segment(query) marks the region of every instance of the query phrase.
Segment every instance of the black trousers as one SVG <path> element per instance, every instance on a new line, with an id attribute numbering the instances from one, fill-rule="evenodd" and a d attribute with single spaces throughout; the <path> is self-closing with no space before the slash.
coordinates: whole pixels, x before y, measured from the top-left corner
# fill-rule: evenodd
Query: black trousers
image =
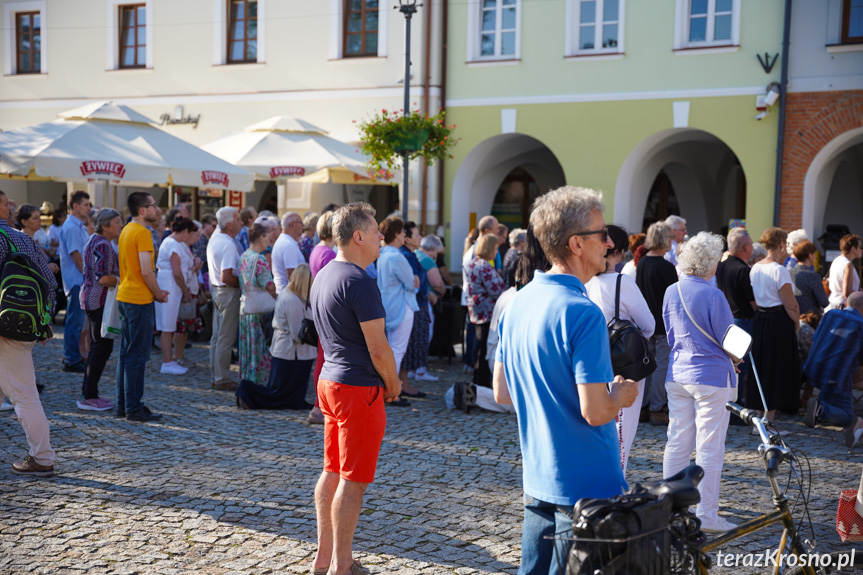
<path id="1" fill-rule="evenodd" d="M 98 388 L 98 383 L 113 349 L 114 343 L 112 339 L 101 337 L 101 327 L 104 307 L 99 309 L 86 312 L 90 325 L 91 348 L 86 363 L 82 387 L 82 394 L 85 399 L 94 399 L 99 397 Z"/>
<path id="2" fill-rule="evenodd" d="M 476 336 L 476 358 L 474 368 L 474 374 L 473 383 L 478 386 L 488 387 L 492 387 L 490 366 L 486 358 L 490 323 L 474 324 Z"/>

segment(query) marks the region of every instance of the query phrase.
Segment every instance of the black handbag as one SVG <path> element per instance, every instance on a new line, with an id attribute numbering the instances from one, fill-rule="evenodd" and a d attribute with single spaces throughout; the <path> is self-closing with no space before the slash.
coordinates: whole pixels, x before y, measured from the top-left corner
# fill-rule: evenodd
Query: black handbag
<path id="1" fill-rule="evenodd" d="M 620 319 L 619 305 L 622 274 L 618 274 L 616 285 L 615 304 L 615 315 L 608 324 L 609 338 L 613 373 L 635 381 L 643 379 L 652 374 L 657 369 L 655 358 L 651 351 L 648 340 L 637 326 L 632 321 Z"/>
<path id="2" fill-rule="evenodd" d="M 298 335 L 298 339 L 301 343 L 312 346 L 317 347 L 318 343 L 318 334 L 313 320 L 309 318 L 303 318 Z M 309 306 L 308 300 L 306 303 L 306 310 Z"/>

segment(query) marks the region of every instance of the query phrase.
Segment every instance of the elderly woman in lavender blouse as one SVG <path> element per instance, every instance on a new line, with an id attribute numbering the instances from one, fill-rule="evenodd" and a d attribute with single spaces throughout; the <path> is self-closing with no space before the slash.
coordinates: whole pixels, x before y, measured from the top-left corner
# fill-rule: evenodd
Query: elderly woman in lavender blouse
<path id="1" fill-rule="evenodd" d="M 699 486 L 701 500 L 695 513 L 702 522 L 702 530 L 709 532 L 726 531 L 736 526 L 718 515 L 719 488 L 725 450 L 725 441 L 729 420 L 725 404 L 737 398 L 735 366 L 719 344 L 729 326 L 733 324 L 733 316 L 726 298 L 721 291 L 709 284 L 725 247 L 721 236 L 702 231 L 685 244 L 679 256 L 680 281 L 666 289 L 663 307 L 663 318 L 671 351 L 666 381 L 669 410 L 668 439 L 663 460 L 663 475 L 669 477 L 688 467 L 693 447 L 696 452 L 696 463 L 704 469 L 705 475 Z"/>

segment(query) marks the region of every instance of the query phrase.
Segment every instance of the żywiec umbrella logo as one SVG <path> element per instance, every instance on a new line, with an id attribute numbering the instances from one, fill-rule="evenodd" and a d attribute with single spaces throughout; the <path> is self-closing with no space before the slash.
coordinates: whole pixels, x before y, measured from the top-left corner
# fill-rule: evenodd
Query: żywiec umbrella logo
<path id="1" fill-rule="evenodd" d="M 201 178 L 204 185 L 213 184 L 220 185 L 228 188 L 229 180 L 228 176 L 225 172 L 206 170 L 201 172 Z"/>
<path id="2" fill-rule="evenodd" d="M 105 161 L 84 161 L 81 165 L 81 173 L 85 176 L 97 174 L 112 175 L 123 178 L 125 171 L 124 165 L 120 163 Z"/>
<path id="3" fill-rule="evenodd" d="M 303 176 L 305 173 L 305 168 L 296 166 L 277 166 L 273 167 L 269 170 L 269 174 L 271 178 L 275 178 L 283 176 Z"/>

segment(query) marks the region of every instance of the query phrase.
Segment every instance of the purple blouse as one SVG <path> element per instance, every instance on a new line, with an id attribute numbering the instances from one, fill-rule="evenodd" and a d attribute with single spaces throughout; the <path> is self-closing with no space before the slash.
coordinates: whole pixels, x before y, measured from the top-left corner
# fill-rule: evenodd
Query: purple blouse
<path id="1" fill-rule="evenodd" d="M 332 249 L 325 245 L 319 244 L 312 249 L 309 258 L 310 271 L 313 279 L 317 275 L 320 270 L 336 257 L 336 253 Z"/>
<path id="2" fill-rule="evenodd" d="M 119 267 L 118 256 L 110 242 L 98 234 L 93 234 L 85 244 L 83 252 L 83 280 L 79 297 L 81 308 L 88 311 L 96 310 L 104 306 L 108 288 L 102 285 L 97 281 L 104 276 L 119 276 Z"/>

